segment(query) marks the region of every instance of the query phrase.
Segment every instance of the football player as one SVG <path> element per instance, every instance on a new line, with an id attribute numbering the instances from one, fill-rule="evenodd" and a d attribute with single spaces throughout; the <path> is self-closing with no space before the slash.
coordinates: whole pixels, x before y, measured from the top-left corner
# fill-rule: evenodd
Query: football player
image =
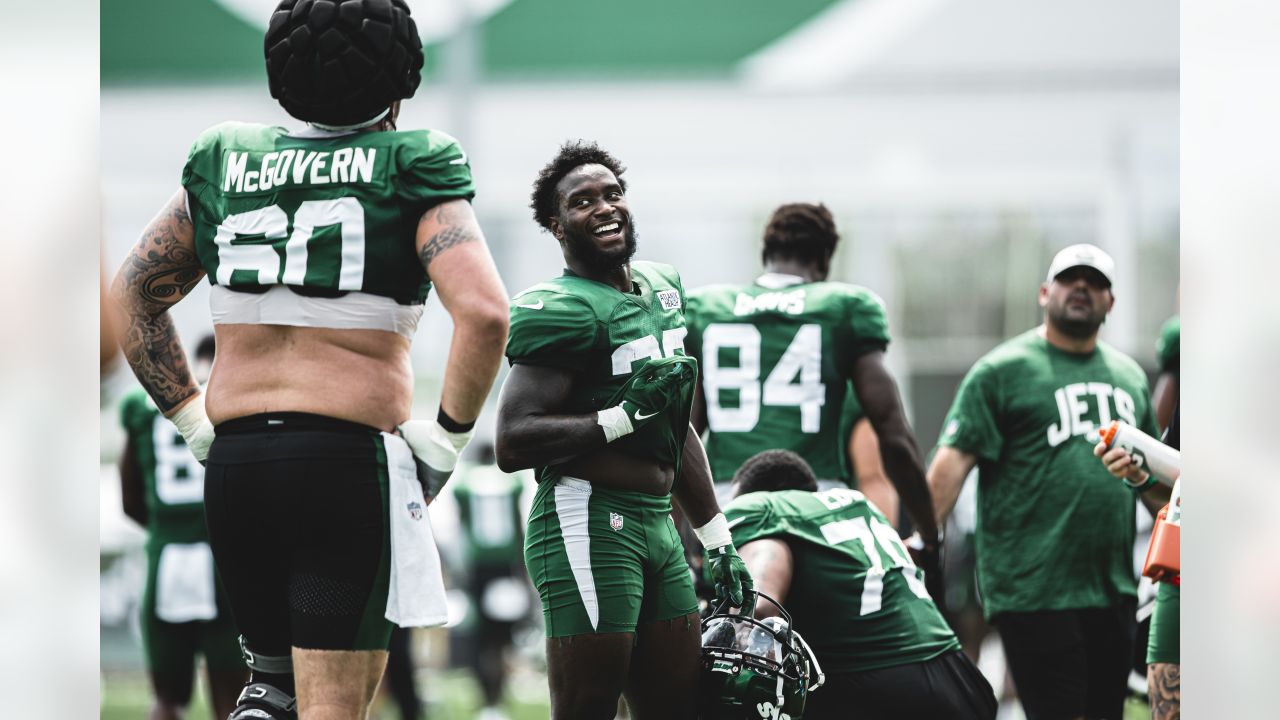
<path id="1" fill-rule="evenodd" d="M 841 436 L 841 416 L 847 394 L 852 390 L 877 437 L 882 465 L 924 542 L 923 561 L 931 586 L 942 579 L 937 564 L 938 534 L 920 451 L 907 422 L 895 380 L 883 362 L 889 339 L 884 303 L 866 288 L 826 280 L 839 237 L 830 211 L 822 204 L 794 203 L 777 207 L 765 228 L 762 255 L 765 272 L 749 285 L 712 285 L 691 292 L 687 312 L 689 350 L 701 363 L 700 391 L 693 426 L 707 433 L 706 449 L 722 498 L 738 466 L 762 448 L 792 449 L 810 462 L 824 489 L 849 485 L 846 435 Z"/>
<path id="2" fill-rule="evenodd" d="M 212 551 L 238 625 L 252 675 L 231 718 L 363 718 L 382 674 L 391 627 L 442 624 L 446 617 L 439 563 L 422 506 L 437 494 L 467 440 L 501 362 L 507 327 L 506 295 L 469 202 L 475 191 L 466 154 L 452 137 L 435 130 L 396 131 L 400 101 L 417 91 L 423 59 L 421 41 L 405 0 L 282 0 L 271 17 L 264 45 L 270 93 L 305 126 L 292 128 L 229 121 L 198 136 L 181 171 L 181 187 L 149 226 L 115 278 L 113 296 L 124 312 L 124 355 L 159 410 L 177 426 L 197 460 L 206 461 L 205 507 Z M 409 422 L 413 385 L 410 344 L 432 285 L 455 323 L 437 419 Z M 167 311 L 207 275 L 219 357 L 206 392 L 197 388 Z"/>
<path id="3" fill-rule="evenodd" d="M 803 716 L 806 720 L 851 717 L 888 720 L 902 718 L 994 719 L 998 707 L 990 685 L 966 655 L 924 587 L 922 575 L 888 519 L 859 492 L 845 487 L 821 491 L 812 469 L 798 454 L 783 450 L 768 450 L 749 458 L 738 471 L 733 482 L 733 500 L 725 509 L 734 539 L 759 591 L 788 606 L 795 628 L 807 638 L 826 675 L 825 685 L 809 696 Z M 760 601 L 755 608 L 756 618 L 776 615 L 777 604 Z"/>
<path id="4" fill-rule="evenodd" d="M 620 161 L 593 143 L 567 142 L 538 175 L 531 198 L 535 220 L 559 242 L 567 269 L 564 274 L 519 293 L 511 303 L 511 333 L 507 353 L 512 366 L 501 396 L 496 439 L 498 464 L 507 473 L 535 466 L 539 484 L 526 527 L 525 562 L 542 601 L 553 718 L 613 718 L 622 693 L 636 718 L 692 718 L 695 704 L 700 644 L 698 605 L 681 542 L 670 516 L 673 500 L 690 520 L 711 559 L 708 566 L 718 594 L 740 605 L 750 583 L 717 505 L 704 452 L 696 434 L 688 432 L 697 362 L 685 355 L 684 291 L 677 271 L 669 265 L 631 260 L 638 243 Z"/>
<path id="5" fill-rule="evenodd" d="M 458 508 L 461 530 L 462 558 L 468 594 L 473 602 L 475 647 L 470 666 L 481 688 L 484 702 L 475 720 L 508 720 L 501 706 L 507 679 L 506 652 L 512 646 L 515 623 L 527 616 L 531 605 L 527 578 L 522 559 L 523 535 L 521 502 L 528 473 L 507 474 L 496 466 L 493 445 L 485 442 L 474 450 L 475 462 L 459 468 L 458 476 L 450 482 Z"/>
<path id="6" fill-rule="evenodd" d="M 138 389 L 124 398 L 120 418 L 127 435 L 119 466 L 124 512 L 146 529 L 147 580 L 140 610 L 144 654 L 156 699 L 149 715 L 155 720 L 175 720 L 184 716 L 192 696 L 197 654 L 204 657 L 213 708 L 217 717 L 225 717 L 233 710 L 240 689 L 247 678 L 247 669 L 241 658 L 237 632 L 225 594 L 216 578 L 204 520 L 203 501 L 204 468 L 196 461 L 173 424 L 164 419 L 145 393 Z M 214 336 L 207 336 L 197 345 L 192 375 L 200 383 L 207 381 L 214 357 Z"/>

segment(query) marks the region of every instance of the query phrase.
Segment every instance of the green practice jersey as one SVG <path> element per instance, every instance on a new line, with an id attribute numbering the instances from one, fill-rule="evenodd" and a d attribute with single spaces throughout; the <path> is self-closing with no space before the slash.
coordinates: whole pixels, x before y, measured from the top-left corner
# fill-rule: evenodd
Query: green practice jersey
<path id="1" fill-rule="evenodd" d="M 1132 556 L 1135 530 L 1135 492 L 1116 480 L 1095 457 L 1087 434 L 1118 419 L 1158 436 L 1146 375 L 1134 361 L 1101 341 L 1091 354 L 1068 353 L 1051 345 L 1033 329 L 998 346 L 976 363 L 962 382 L 943 429 L 940 443 L 977 456 L 979 472 L 976 542 L 979 588 L 988 618 L 1005 611 L 1049 610 L 1111 606 L 1122 596 L 1137 595 Z"/>
<path id="2" fill-rule="evenodd" d="M 518 294 L 512 301 L 509 337 L 506 352 L 509 362 L 560 368 L 574 372 L 575 381 L 566 405 L 558 410 L 567 414 L 584 414 L 601 410 L 640 366 L 638 362 L 685 354 L 684 292 L 678 273 L 669 265 L 638 261 L 631 263 L 633 293 L 624 293 L 602 283 L 577 276 L 567 270 L 562 276 L 534 286 Z M 666 422 L 663 433 L 626 436 L 611 446 L 673 465 L 679 460 L 671 449 L 682 447 L 688 424 Z M 560 476 L 554 467 L 538 468 L 538 482 Z M 688 402 L 674 403 L 668 413 L 688 415 Z"/>
<path id="3" fill-rule="evenodd" d="M 925 661 L 961 646 L 925 589 L 922 572 L 915 566 L 891 523 L 857 491 L 839 488 L 817 493 L 797 490 L 751 493 L 737 497 L 724 509 L 735 545 L 740 548 L 754 540 L 774 538 L 786 541 L 793 558 L 792 582 L 784 602 L 798 631 L 807 639 L 825 672 L 856 672 Z"/>
<path id="4" fill-rule="evenodd" d="M 727 483 L 745 460 L 764 449 L 789 449 L 803 456 L 821 479 L 848 481 L 847 434 L 841 434 L 841 413 L 849 387 L 848 380 L 855 358 L 868 351 L 885 349 L 889 341 L 885 311 L 881 300 L 866 288 L 835 282 L 805 282 L 794 276 L 767 273 L 749 286 L 709 286 L 691 292 L 687 313 L 690 353 L 700 360 L 708 430 L 706 448 L 715 481 Z"/>
<path id="5" fill-rule="evenodd" d="M 124 398 L 120 414 L 121 422 L 135 448 L 137 464 L 143 476 L 148 522 L 148 552 L 156 552 L 167 543 L 195 543 L 208 541 L 203 509 L 204 468 L 196 461 L 174 424 L 163 417 L 145 392 L 137 389 Z"/>
<path id="6" fill-rule="evenodd" d="M 288 285 L 303 293 L 333 298 L 351 290 L 391 298 L 402 304 L 422 304 L 431 286 L 415 250 L 415 232 L 424 211 L 444 200 L 473 197 L 474 189 L 466 156 L 453 138 L 434 130 L 294 136 L 282 127 L 232 122 L 210 128 L 195 141 L 181 176 L 195 230 L 197 255 L 211 283 L 236 290 L 261 291 L 271 285 Z"/>
<path id="7" fill-rule="evenodd" d="M 1180 373 L 1180 317 L 1175 315 L 1165 322 L 1161 329 L 1156 348 L 1159 371 L 1173 373 L 1177 378 Z"/>
<path id="8" fill-rule="evenodd" d="M 522 533 L 523 517 L 520 506 L 520 500 L 523 489 L 522 473 L 508 474 L 493 465 L 468 465 L 461 466 L 450 484 L 459 508 L 465 560 L 471 566 L 501 567 L 521 562 L 523 543 Z"/>

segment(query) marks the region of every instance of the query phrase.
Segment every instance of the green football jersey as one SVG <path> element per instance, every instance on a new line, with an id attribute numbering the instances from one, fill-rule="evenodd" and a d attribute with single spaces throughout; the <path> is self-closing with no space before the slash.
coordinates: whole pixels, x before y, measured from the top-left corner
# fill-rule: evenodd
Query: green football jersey
<path id="1" fill-rule="evenodd" d="M 1133 557 L 1136 493 L 1115 479 L 1096 458 L 1087 434 L 1118 419 L 1158 436 L 1146 375 L 1133 360 L 1102 342 L 1089 354 L 1068 353 L 1051 345 L 1033 329 L 996 347 L 974 365 L 962 382 L 944 425 L 939 443 L 977 456 L 979 473 L 976 542 L 979 586 L 987 618 L 1005 611 L 1051 610 L 1111 606 L 1122 596 L 1136 596 Z"/>
<path id="2" fill-rule="evenodd" d="M 1160 371 L 1173 373 L 1177 378 L 1180 373 L 1180 317 L 1176 315 L 1165 322 L 1161 329 L 1156 348 L 1158 364 Z"/>
<path id="3" fill-rule="evenodd" d="M 793 558 L 792 580 L 785 602 L 797 631 L 807 639 L 825 672 L 856 672 L 926 661 L 961 646 L 924 587 L 922 572 L 915 566 L 891 523 L 858 491 L 838 488 L 818 493 L 796 490 L 751 493 L 737 497 L 725 509 L 735 545 L 740 548 L 754 540 L 772 537 L 786 541 Z"/>
<path id="4" fill-rule="evenodd" d="M 522 534 L 523 517 L 520 507 L 520 500 L 523 490 L 522 473 L 508 474 L 493 465 L 468 464 L 461 466 L 450 483 L 459 510 L 460 524 L 463 535 L 463 551 L 468 565 L 504 566 L 521 561 L 523 544 Z"/>
<path id="5" fill-rule="evenodd" d="M 509 337 L 506 352 L 509 362 L 560 368 L 574 372 L 575 382 L 562 413 L 584 414 L 602 410 L 642 362 L 685 354 L 684 290 L 677 272 L 672 266 L 637 260 L 630 265 L 634 292 L 625 293 L 605 284 L 575 275 L 568 270 L 560 277 L 536 285 L 516 295 L 512 302 Z M 676 465 L 688 426 L 686 422 L 654 423 L 662 431 L 626 436 L 611 445 L 635 454 Z M 674 403 L 667 413 L 687 417 L 692 397 L 691 389 L 685 401 Z M 538 468 L 538 482 L 561 476 L 555 467 Z"/>
<path id="6" fill-rule="evenodd" d="M 148 520 L 148 552 L 157 553 L 167 543 L 192 543 L 208 541 L 203 508 L 204 470 L 188 449 L 181 435 L 173 423 L 163 417 L 144 391 L 138 389 L 125 397 L 120 412 L 121 423 L 132 441 L 137 455 L 136 460 L 143 477 Z"/>
<path id="7" fill-rule="evenodd" d="M 195 141 L 181 176 L 195 230 L 197 256 L 211 283 L 238 290 L 260 291 L 271 285 L 287 285 L 315 295 L 334 297 L 351 290 L 391 298 L 402 304 L 421 304 L 431 286 L 414 248 L 419 218 L 432 206 L 449 199 L 474 197 L 474 186 L 465 154 L 453 138 L 434 130 L 293 136 L 283 127 L 231 122 L 210 128 Z"/>
<path id="8" fill-rule="evenodd" d="M 805 457 L 819 478 L 848 481 L 847 436 L 841 432 L 841 413 L 850 388 L 848 380 L 855 358 L 867 351 L 886 349 L 889 337 L 883 301 L 866 288 L 835 282 L 805 282 L 791 275 L 766 274 L 749 286 L 709 286 L 691 292 L 686 314 L 689 325 L 688 349 L 700 362 L 708 425 L 706 448 L 716 482 L 729 482 L 744 460 L 765 449 L 789 449 Z"/>

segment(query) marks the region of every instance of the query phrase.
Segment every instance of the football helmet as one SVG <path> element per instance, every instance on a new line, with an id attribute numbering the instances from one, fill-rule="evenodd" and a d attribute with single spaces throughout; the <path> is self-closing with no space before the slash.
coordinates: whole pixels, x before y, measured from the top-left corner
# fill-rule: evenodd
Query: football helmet
<path id="1" fill-rule="evenodd" d="M 742 609 L 731 608 L 727 600 L 712 608 L 703 621 L 699 699 L 699 716 L 705 720 L 800 720 L 808 694 L 822 685 L 825 678 L 816 658 L 803 638 L 791 628 L 791 618 L 785 609 L 771 597 L 755 590 L 747 592 Z M 757 620 L 753 615 L 758 596 L 778 608 L 779 615 Z"/>

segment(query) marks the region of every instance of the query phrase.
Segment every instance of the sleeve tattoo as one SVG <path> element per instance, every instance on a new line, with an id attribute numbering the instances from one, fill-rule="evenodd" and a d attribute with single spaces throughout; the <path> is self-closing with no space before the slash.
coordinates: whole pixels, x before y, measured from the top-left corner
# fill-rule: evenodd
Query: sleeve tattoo
<path id="1" fill-rule="evenodd" d="M 192 234 L 191 222 L 179 198 L 169 204 L 148 227 L 145 234 L 124 262 L 113 283 L 112 296 L 125 313 L 126 322 L 121 342 L 123 353 L 138 379 L 162 413 L 166 413 L 196 392 L 197 388 L 188 366 L 186 356 L 168 310 L 192 290 L 204 275 L 195 252 L 182 238 Z"/>
<path id="2" fill-rule="evenodd" d="M 419 255 L 423 268 L 428 268 L 433 259 L 444 251 L 457 245 L 481 239 L 473 224 L 452 206 L 453 201 L 448 201 L 428 210 L 423 220 L 432 222 L 438 230 L 424 243 Z"/>

